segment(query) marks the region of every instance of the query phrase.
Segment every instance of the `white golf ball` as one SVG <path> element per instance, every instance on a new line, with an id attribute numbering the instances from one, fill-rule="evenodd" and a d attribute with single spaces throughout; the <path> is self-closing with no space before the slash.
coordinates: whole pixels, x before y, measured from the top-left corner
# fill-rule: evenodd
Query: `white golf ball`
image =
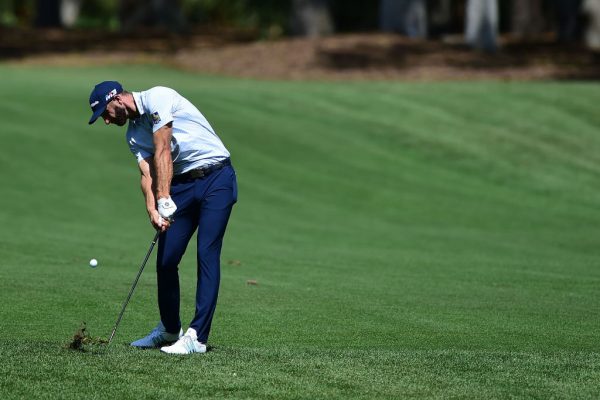
<path id="1" fill-rule="evenodd" d="M 89 263 L 90 267 L 94 268 L 98 265 L 98 261 L 95 259 L 91 259 Z"/>

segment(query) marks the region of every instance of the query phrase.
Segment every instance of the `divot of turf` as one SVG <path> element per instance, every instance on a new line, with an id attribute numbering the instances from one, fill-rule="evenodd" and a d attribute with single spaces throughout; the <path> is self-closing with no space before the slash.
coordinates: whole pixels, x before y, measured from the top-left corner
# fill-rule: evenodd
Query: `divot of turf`
<path id="1" fill-rule="evenodd" d="M 67 348 L 77 351 L 86 352 L 88 349 L 84 346 L 91 346 L 104 345 L 108 343 L 107 339 L 100 337 L 92 337 L 87 330 L 86 322 L 82 322 L 81 326 L 77 330 L 73 336 L 72 341 L 68 344 Z"/>

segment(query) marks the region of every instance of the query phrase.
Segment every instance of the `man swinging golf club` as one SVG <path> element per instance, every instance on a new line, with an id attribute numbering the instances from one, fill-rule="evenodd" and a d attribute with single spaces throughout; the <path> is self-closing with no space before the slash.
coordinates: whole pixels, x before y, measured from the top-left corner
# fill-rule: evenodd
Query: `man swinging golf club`
<path id="1" fill-rule="evenodd" d="M 220 255 L 224 234 L 232 208 L 237 200 L 236 175 L 230 161 L 230 154 L 206 119 L 192 103 L 170 88 L 156 87 L 140 92 L 128 92 L 116 81 L 106 81 L 94 86 L 89 101 L 93 114 L 88 124 L 93 124 L 100 116 L 107 125 L 112 123 L 122 127 L 129 120 L 126 137 L 130 149 L 137 160 L 141 176 L 141 187 L 150 221 L 160 233 L 157 258 L 157 281 L 160 322 L 147 336 L 133 342 L 132 346 L 143 348 L 161 348 L 162 352 L 174 354 L 204 353 L 217 301 L 220 278 Z M 178 265 L 192 236 L 197 228 L 197 283 L 195 315 L 184 335 L 181 328 Z"/>

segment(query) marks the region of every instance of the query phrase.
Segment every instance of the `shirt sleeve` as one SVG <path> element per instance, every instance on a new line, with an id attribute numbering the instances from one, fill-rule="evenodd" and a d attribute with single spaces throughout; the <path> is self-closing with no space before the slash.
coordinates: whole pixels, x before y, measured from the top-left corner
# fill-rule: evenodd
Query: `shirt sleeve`
<path id="1" fill-rule="evenodd" d="M 174 91 L 170 89 L 162 87 L 157 87 L 150 89 L 147 98 L 147 107 L 151 122 L 152 122 L 152 131 L 154 133 L 165 125 L 173 121 L 173 114 L 172 114 L 174 98 Z"/>

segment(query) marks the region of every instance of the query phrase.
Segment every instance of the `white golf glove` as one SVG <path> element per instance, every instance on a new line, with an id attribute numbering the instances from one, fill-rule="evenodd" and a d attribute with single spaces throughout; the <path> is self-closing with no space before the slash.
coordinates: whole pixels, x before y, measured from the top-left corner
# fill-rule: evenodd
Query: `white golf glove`
<path id="1" fill-rule="evenodd" d="M 157 208 L 159 214 L 162 218 L 166 219 L 170 219 L 177 209 L 177 208 L 173 200 L 172 200 L 170 196 L 167 198 L 159 198 L 157 202 L 158 207 Z"/>

